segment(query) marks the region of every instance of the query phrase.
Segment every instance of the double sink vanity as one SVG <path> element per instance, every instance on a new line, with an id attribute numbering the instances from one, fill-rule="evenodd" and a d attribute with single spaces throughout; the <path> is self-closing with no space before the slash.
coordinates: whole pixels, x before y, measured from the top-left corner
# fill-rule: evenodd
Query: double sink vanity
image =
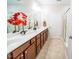
<path id="1" fill-rule="evenodd" d="M 48 37 L 48 27 L 44 27 L 36 30 L 31 30 L 31 28 L 28 32 L 27 31 L 25 35 L 18 34 L 13 37 L 9 36 L 8 35 L 7 49 L 7 59 L 35 59 L 38 54 L 42 48 L 46 41 Z"/>

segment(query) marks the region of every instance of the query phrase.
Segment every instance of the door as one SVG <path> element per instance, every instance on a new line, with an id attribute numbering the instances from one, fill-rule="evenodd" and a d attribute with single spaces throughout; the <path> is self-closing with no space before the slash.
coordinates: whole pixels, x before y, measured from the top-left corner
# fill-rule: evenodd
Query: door
<path id="1" fill-rule="evenodd" d="M 66 35 L 68 39 L 68 45 L 67 49 L 68 53 L 68 59 L 72 59 L 72 21 L 71 10 L 69 10 L 67 14 L 67 31 Z"/>
<path id="2" fill-rule="evenodd" d="M 65 15 L 65 40 L 67 51 L 66 50 L 68 58 L 68 59 L 72 59 L 72 20 L 71 9 L 69 9 L 67 13 Z"/>

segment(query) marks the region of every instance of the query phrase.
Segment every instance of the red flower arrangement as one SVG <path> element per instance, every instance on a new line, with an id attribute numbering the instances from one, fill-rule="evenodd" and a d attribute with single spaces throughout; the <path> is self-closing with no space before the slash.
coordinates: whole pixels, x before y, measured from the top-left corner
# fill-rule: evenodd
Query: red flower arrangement
<path id="1" fill-rule="evenodd" d="M 9 20 L 8 18 L 8 23 L 13 24 L 11 25 L 15 25 L 15 29 L 14 32 L 16 32 L 16 27 L 17 25 L 19 29 L 19 25 L 22 24 L 23 30 L 24 32 L 24 26 L 28 25 L 27 24 L 27 20 L 26 22 L 27 16 L 22 12 L 16 12 L 16 14 L 15 12 Z M 19 31 L 19 30 L 18 29 L 18 31 Z"/>

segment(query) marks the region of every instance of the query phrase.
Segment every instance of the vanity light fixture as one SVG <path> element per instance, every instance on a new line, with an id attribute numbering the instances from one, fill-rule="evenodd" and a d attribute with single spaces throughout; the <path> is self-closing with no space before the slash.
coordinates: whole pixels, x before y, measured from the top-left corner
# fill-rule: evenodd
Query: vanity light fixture
<path id="1" fill-rule="evenodd" d="M 63 0 L 56 0 L 60 2 L 61 1 Z"/>

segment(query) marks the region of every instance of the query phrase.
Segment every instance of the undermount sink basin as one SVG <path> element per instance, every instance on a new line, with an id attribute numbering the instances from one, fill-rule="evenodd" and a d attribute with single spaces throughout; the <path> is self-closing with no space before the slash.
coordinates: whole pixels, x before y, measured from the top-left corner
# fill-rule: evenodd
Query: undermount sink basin
<path id="1" fill-rule="evenodd" d="M 19 34 L 20 33 L 8 33 L 7 36 L 8 39 L 12 38 Z"/>
<path id="2" fill-rule="evenodd" d="M 19 42 L 19 39 L 15 39 L 13 40 L 9 40 L 7 41 L 7 45 L 9 45 Z"/>
<path id="3" fill-rule="evenodd" d="M 25 39 L 22 39 L 26 37 L 26 35 L 33 34 L 33 32 L 36 32 L 32 29 L 30 29 L 30 30 L 26 32 L 27 33 L 23 35 L 19 33 L 12 33 L 8 34 L 8 35 L 7 39 L 8 37 L 7 44 L 8 46 L 14 44 L 21 42 L 21 41 Z"/>

